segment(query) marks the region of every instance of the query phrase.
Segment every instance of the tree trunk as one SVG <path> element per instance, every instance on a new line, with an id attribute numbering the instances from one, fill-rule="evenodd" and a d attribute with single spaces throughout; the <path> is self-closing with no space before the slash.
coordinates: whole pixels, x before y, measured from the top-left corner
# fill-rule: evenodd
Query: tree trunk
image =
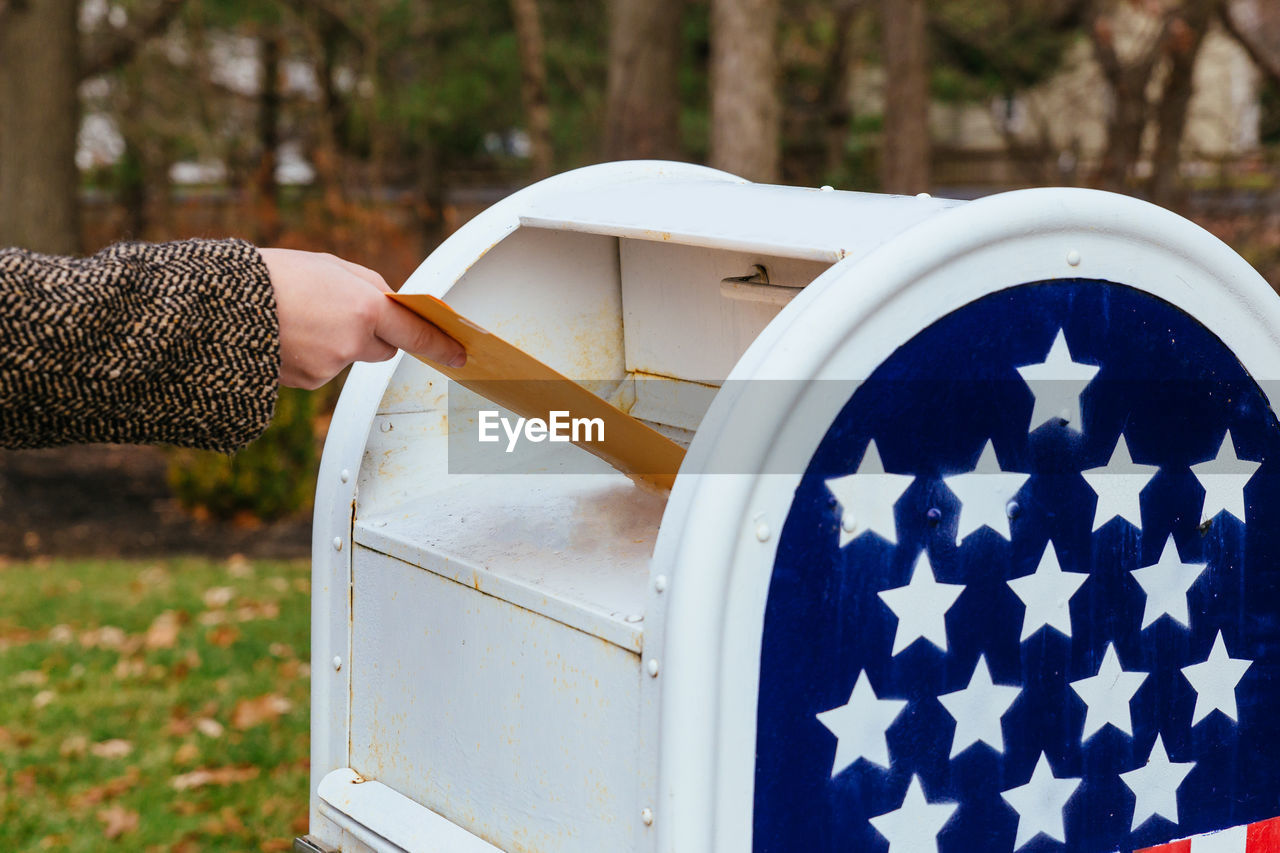
<path id="1" fill-rule="evenodd" d="M 612 0 L 610 8 L 610 35 L 605 118 L 604 153 L 606 159 L 680 159 L 682 155 L 679 128 L 679 109 L 680 105 L 678 73 L 681 56 L 681 22 L 685 0 Z"/>
<path id="2" fill-rule="evenodd" d="M 778 32 L 779 0 L 712 0 L 710 40 L 711 132 L 710 165 L 755 181 L 776 182 L 779 178 L 780 154 L 780 105 L 778 79 Z"/>
<path id="3" fill-rule="evenodd" d="M 78 3 L 74 0 L 40 0 L 11 6 L 0 29 L 0 246 L 14 245 L 49 253 L 74 254 L 80 250 L 80 227 L 78 197 L 78 173 L 75 160 L 79 122 L 78 87 Z"/>
<path id="4" fill-rule="evenodd" d="M 1112 111 L 1108 119 L 1106 142 L 1099 170 L 1098 187 L 1115 192 L 1125 192 L 1131 189 L 1136 165 L 1141 156 L 1142 138 L 1148 119 L 1149 106 L 1145 92 L 1151 73 L 1145 66 L 1135 68 L 1127 68 L 1111 79 Z"/>
<path id="5" fill-rule="evenodd" d="M 926 15 L 925 0 L 881 0 L 886 82 L 883 142 L 881 148 L 881 190 L 891 193 L 913 194 L 930 190 L 929 92 L 926 47 Z"/>
<path id="6" fill-rule="evenodd" d="M 510 0 L 518 43 L 521 71 L 521 92 L 531 146 L 531 162 L 533 177 L 539 179 L 550 175 L 554 168 L 551 132 L 551 117 L 547 89 L 547 76 L 543 36 L 540 21 L 537 0 Z"/>
<path id="7" fill-rule="evenodd" d="M 1192 0 L 1179 24 L 1174 28 L 1170 42 L 1170 63 L 1160 101 L 1156 107 L 1157 137 L 1152 160 L 1153 170 L 1149 188 L 1151 202 L 1170 208 L 1178 206 L 1182 200 L 1179 173 L 1182 144 L 1189 106 L 1193 91 L 1193 71 L 1207 30 L 1219 4 L 1216 0 Z"/>
<path id="8" fill-rule="evenodd" d="M 835 11 L 836 39 L 831 58 L 822 81 L 820 100 L 824 115 L 823 124 L 824 172 L 830 175 L 838 174 L 844 162 L 846 146 L 853 117 L 850 94 L 850 69 L 853 59 L 853 31 L 854 21 L 863 4 L 857 0 L 843 0 Z"/>
<path id="9" fill-rule="evenodd" d="M 281 229 L 278 201 L 278 188 L 276 174 L 278 165 L 279 129 L 282 102 L 281 71 L 283 56 L 283 38 L 277 28 L 269 26 L 261 39 L 261 72 L 258 118 L 258 134 L 259 162 L 253 180 L 256 222 L 254 226 L 259 241 L 270 243 L 278 239 Z"/>

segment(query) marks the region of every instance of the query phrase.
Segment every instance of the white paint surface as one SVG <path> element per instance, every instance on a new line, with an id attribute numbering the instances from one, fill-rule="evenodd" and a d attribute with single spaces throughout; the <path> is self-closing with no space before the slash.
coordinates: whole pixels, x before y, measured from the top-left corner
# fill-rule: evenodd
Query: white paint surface
<path id="1" fill-rule="evenodd" d="M 875 533 L 891 544 L 897 544 L 894 510 L 896 503 L 915 479 L 910 475 L 886 473 L 874 439 L 869 441 L 856 473 L 826 480 L 826 485 L 839 504 L 842 513 L 840 526 L 839 545 L 843 547 L 866 532 Z"/>
<path id="2" fill-rule="evenodd" d="M 1222 511 L 1235 516 L 1243 524 L 1246 514 L 1243 490 L 1260 466 L 1261 462 L 1239 459 L 1228 430 L 1216 457 L 1212 460 L 1192 465 L 1191 468 L 1205 492 L 1201 521 L 1203 523 L 1215 517 Z"/>
<path id="3" fill-rule="evenodd" d="M 1128 521 L 1137 529 L 1142 530 L 1140 494 L 1159 470 L 1158 466 L 1140 464 L 1133 461 L 1125 439 L 1121 433 L 1107 465 L 1082 471 L 1081 475 L 1098 497 L 1092 531 L 1097 531 L 1112 519 L 1118 517 Z"/>
<path id="4" fill-rule="evenodd" d="M 990 528 L 1007 540 L 1011 539 L 1008 504 L 1031 476 L 1025 473 L 1006 471 L 999 464 L 992 441 L 988 440 L 973 471 L 943 478 L 945 485 L 955 494 L 961 505 L 957 524 L 956 543 L 985 526 Z"/>
<path id="5" fill-rule="evenodd" d="M 938 696 L 938 700 L 955 721 L 950 757 L 954 758 L 970 746 L 982 742 L 1000 753 L 1004 752 L 1002 718 L 1020 694 L 1021 687 L 994 684 L 985 655 L 980 655 L 968 685 L 962 690 Z"/>
<path id="6" fill-rule="evenodd" d="M 1081 740 L 1082 744 L 1106 725 L 1112 725 L 1127 735 L 1133 736 L 1130 701 L 1148 677 L 1149 673 L 1123 670 L 1114 645 L 1109 643 L 1097 674 L 1087 678 L 1071 682 L 1070 687 L 1086 703 L 1087 709 Z"/>
<path id="7" fill-rule="evenodd" d="M 848 701 L 845 705 L 817 714 L 817 718 L 838 740 L 831 773 L 832 778 L 861 758 L 887 769 L 891 767 L 886 732 L 909 702 L 905 700 L 878 698 L 865 671 L 860 673 Z"/>
<path id="8" fill-rule="evenodd" d="M 1020 640 L 1025 641 L 1044 627 L 1050 627 L 1067 637 L 1072 637 L 1072 625 L 1069 607 L 1070 600 L 1088 578 L 1088 573 L 1062 571 L 1055 546 L 1049 541 L 1034 573 L 1007 581 L 1008 585 L 1023 602 L 1025 609 Z"/>
<path id="9" fill-rule="evenodd" d="M 1192 726 L 1196 725 L 1214 711 L 1219 711 L 1233 721 L 1238 721 L 1238 711 L 1235 691 L 1238 684 L 1252 664 L 1250 660 L 1230 657 L 1220 630 L 1208 657 L 1203 663 L 1195 664 L 1182 668 L 1182 673 L 1196 691 L 1197 697 L 1193 715 Z"/>
<path id="10" fill-rule="evenodd" d="M 920 639 L 925 639 L 944 652 L 948 647 L 945 620 L 946 614 L 966 587 L 962 584 L 945 584 L 937 581 L 927 553 L 922 550 L 914 566 L 909 583 L 901 587 L 881 591 L 877 594 L 898 619 L 892 652 L 895 656 Z"/>
<path id="11" fill-rule="evenodd" d="M 1064 333 L 1060 328 L 1053 342 L 1044 362 L 1017 367 L 1018 372 L 1026 382 L 1035 399 L 1028 431 L 1034 431 L 1047 423 L 1052 426 L 1061 425 L 1078 433 L 1084 428 L 1079 397 L 1099 370 L 1098 366 L 1073 362 Z"/>
<path id="12" fill-rule="evenodd" d="M 1146 596 L 1142 624 L 1143 630 L 1166 615 L 1185 628 L 1189 627 L 1189 612 L 1188 591 L 1206 567 L 1205 563 L 1193 564 L 1182 561 L 1171 533 L 1162 550 L 1161 556 L 1155 564 L 1134 570 L 1130 573 L 1142 588 Z"/>
<path id="13" fill-rule="evenodd" d="M 1046 755 L 1042 753 L 1030 779 L 1026 784 L 1002 792 L 1002 797 L 1019 814 L 1014 847 L 1015 851 L 1041 834 L 1060 842 L 1065 842 L 1065 835 L 1063 814 L 1067 802 L 1079 787 L 1081 778 L 1059 778 L 1054 775 Z"/>
<path id="14" fill-rule="evenodd" d="M 872 826 L 889 841 L 889 853 L 935 853 L 938 849 L 937 836 L 956 810 L 958 804 L 950 801 L 928 802 L 919 777 L 913 774 L 901 806 L 897 809 L 869 819 Z"/>
<path id="15" fill-rule="evenodd" d="M 1130 829 L 1136 829 L 1148 820 L 1158 815 L 1176 824 L 1178 819 L 1177 791 L 1188 774 L 1194 769 L 1196 762 L 1171 762 L 1160 735 L 1157 735 L 1146 764 L 1140 768 L 1119 774 L 1123 782 L 1134 794 L 1136 800 Z"/>

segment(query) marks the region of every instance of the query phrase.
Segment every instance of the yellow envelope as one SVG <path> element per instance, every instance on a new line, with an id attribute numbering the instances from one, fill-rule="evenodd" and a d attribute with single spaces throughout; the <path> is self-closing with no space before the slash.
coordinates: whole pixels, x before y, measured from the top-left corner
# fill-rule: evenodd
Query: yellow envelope
<path id="1" fill-rule="evenodd" d="M 573 443 L 635 479 L 669 491 L 686 452 L 680 445 L 614 406 L 527 353 L 458 314 L 444 302 L 430 295 L 390 293 L 389 297 L 440 328 L 465 348 L 468 362 L 459 369 L 410 353 L 465 387 L 520 416 L 549 420 L 551 411 L 568 411 L 571 418 L 599 418 L 604 422 L 603 439 L 596 441 L 580 440 Z"/>

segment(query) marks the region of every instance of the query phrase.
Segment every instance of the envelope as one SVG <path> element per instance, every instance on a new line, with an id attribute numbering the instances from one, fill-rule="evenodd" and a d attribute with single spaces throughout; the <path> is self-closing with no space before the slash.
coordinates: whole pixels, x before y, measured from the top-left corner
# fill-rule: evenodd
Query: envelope
<path id="1" fill-rule="evenodd" d="M 640 482 L 669 491 L 686 451 L 678 444 L 512 344 L 458 314 L 444 302 L 430 295 L 391 293 L 387 296 L 430 322 L 460 343 L 467 352 L 467 364 L 459 369 L 440 364 L 421 355 L 409 353 L 465 387 L 520 416 L 550 421 L 552 412 L 569 412 L 568 418 L 602 419 L 602 436 L 595 430 L 574 431 L 571 442 Z"/>

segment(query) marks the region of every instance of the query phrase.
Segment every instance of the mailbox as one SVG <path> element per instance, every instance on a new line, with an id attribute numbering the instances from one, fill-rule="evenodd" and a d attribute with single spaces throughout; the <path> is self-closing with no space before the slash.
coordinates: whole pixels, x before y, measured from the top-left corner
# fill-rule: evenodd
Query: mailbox
<path id="1" fill-rule="evenodd" d="M 1259 850 L 1279 837 L 1280 657 L 1280 435 L 1268 385 L 1280 369 L 1280 306 L 1267 284 L 1229 248 L 1190 222 L 1138 200 L 1084 189 L 1025 189 L 968 202 L 762 185 L 691 165 L 635 161 L 576 170 L 518 192 L 471 221 L 424 261 L 404 289 L 432 294 L 689 448 L 670 495 L 642 487 L 574 448 L 542 472 L 469 470 L 449 450 L 471 423 L 458 388 L 412 357 L 353 368 L 334 416 L 320 472 L 314 529 L 311 829 L 298 850 L 601 851 L 1089 851 L 1168 849 Z"/>

